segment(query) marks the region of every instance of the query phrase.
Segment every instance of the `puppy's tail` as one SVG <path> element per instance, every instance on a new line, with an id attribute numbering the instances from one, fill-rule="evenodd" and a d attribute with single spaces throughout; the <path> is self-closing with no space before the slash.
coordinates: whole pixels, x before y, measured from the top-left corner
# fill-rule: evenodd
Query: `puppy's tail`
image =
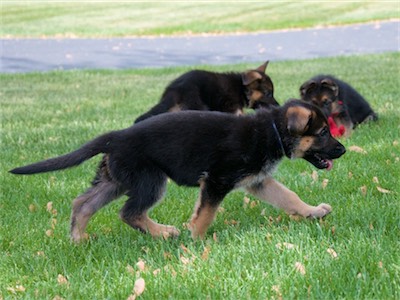
<path id="1" fill-rule="evenodd" d="M 76 166 L 87 160 L 100 153 L 105 153 L 109 152 L 110 146 L 113 136 L 113 132 L 111 132 L 98 137 L 84 145 L 80 148 L 74 151 L 64 155 L 34 163 L 29 165 L 17 168 L 10 170 L 10 173 L 17 174 L 33 174 L 65 169 L 71 167 Z"/>

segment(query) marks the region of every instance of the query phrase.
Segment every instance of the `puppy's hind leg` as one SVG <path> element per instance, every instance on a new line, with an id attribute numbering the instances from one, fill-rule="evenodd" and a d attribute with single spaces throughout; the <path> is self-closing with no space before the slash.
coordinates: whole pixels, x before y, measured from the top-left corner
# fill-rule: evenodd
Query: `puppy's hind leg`
<path id="1" fill-rule="evenodd" d="M 71 239 L 75 242 L 79 242 L 86 238 L 85 230 L 89 219 L 100 209 L 123 194 L 124 191 L 116 182 L 104 180 L 95 184 L 84 193 L 75 199 L 73 203 L 71 222 Z"/>
<path id="2" fill-rule="evenodd" d="M 149 217 L 147 213 L 150 208 L 163 197 L 166 188 L 167 178 L 165 175 L 160 172 L 152 172 L 152 174 L 148 173 L 137 174 L 137 175 L 132 187 L 127 194 L 129 198 L 120 212 L 120 216 L 123 221 L 135 229 L 137 229 L 145 233 L 149 233 L 154 237 L 162 237 L 166 238 L 172 236 L 178 236 L 180 232 L 175 227 L 156 223 Z"/>

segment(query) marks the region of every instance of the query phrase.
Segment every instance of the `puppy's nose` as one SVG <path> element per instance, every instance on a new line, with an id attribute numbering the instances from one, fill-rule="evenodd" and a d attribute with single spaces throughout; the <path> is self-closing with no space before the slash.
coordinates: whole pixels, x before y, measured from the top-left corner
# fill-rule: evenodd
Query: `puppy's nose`
<path id="1" fill-rule="evenodd" d="M 343 145 L 339 143 L 336 148 L 335 150 L 337 154 L 338 153 L 339 156 L 343 155 L 346 151 L 346 149 Z"/>

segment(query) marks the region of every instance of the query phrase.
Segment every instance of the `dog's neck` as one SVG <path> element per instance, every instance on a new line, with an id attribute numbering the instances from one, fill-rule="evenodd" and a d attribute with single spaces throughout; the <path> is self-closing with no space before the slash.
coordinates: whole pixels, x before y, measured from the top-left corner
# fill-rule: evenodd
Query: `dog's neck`
<path id="1" fill-rule="evenodd" d="M 272 126 L 276 135 L 276 137 L 277 137 L 280 148 L 281 154 L 283 156 L 287 155 L 286 154 L 283 144 L 281 137 L 275 123 L 275 121 L 273 121 L 272 124 Z"/>

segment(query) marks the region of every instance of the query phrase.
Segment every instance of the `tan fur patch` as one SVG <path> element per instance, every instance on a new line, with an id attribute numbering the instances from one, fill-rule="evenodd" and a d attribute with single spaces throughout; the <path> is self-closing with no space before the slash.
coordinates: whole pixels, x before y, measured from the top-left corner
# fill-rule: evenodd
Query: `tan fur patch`
<path id="1" fill-rule="evenodd" d="M 202 203 L 204 204 L 200 206 L 200 205 L 199 201 L 196 205 L 195 211 L 190 222 L 189 226 L 192 232 L 193 239 L 198 237 L 203 238 L 209 226 L 213 221 L 215 217 L 218 207 L 219 206 L 213 206 L 207 203 Z"/>
<path id="2" fill-rule="evenodd" d="M 162 237 L 166 238 L 172 236 L 178 236 L 180 231 L 175 228 L 176 227 L 161 224 L 157 223 L 148 217 L 147 213 L 145 211 L 142 215 L 138 216 L 135 217 L 129 220 L 123 220 L 133 227 L 141 229 L 142 231 L 150 233 L 152 237 Z"/>
<path id="3" fill-rule="evenodd" d="M 316 207 L 309 205 L 301 200 L 297 194 L 290 190 L 280 183 L 271 178 L 267 178 L 262 185 L 258 185 L 247 189 L 250 193 L 262 200 L 282 209 L 286 212 L 291 215 L 299 215 L 305 217 L 322 217 L 331 211 L 331 207 L 328 205 L 323 203 Z"/>
<path id="4" fill-rule="evenodd" d="M 303 157 L 305 152 L 309 150 L 312 145 L 313 145 L 315 138 L 310 136 L 306 136 L 306 137 L 301 138 L 298 144 L 293 152 L 293 158 L 299 158 Z"/>
<path id="5" fill-rule="evenodd" d="M 314 112 L 304 107 L 300 106 L 296 106 L 292 107 L 289 107 L 287 111 L 286 115 L 288 122 L 288 129 L 291 134 L 301 134 L 305 132 L 308 128 L 307 127 L 308 121 L 309 123 L 310 118 L 314 117 Z"/>
<path id="6" fill-rule="evenodd" d="M 243 73 L 242 77 L 242 81 L 244 85 L 248 85 L 255 81 L 259 79 L 262 79 L 262 75 L 258 72 L 253 70 L 249 71 L 248 71 L 244 73 Z"/>
<path id="7" fill-rule="evenodd" d="M 257 90 L 253 90 L 250 98 L 252 99 L 250 100 L 256 101 L 260 100 L 263 96 L 263 93 Z"/>

